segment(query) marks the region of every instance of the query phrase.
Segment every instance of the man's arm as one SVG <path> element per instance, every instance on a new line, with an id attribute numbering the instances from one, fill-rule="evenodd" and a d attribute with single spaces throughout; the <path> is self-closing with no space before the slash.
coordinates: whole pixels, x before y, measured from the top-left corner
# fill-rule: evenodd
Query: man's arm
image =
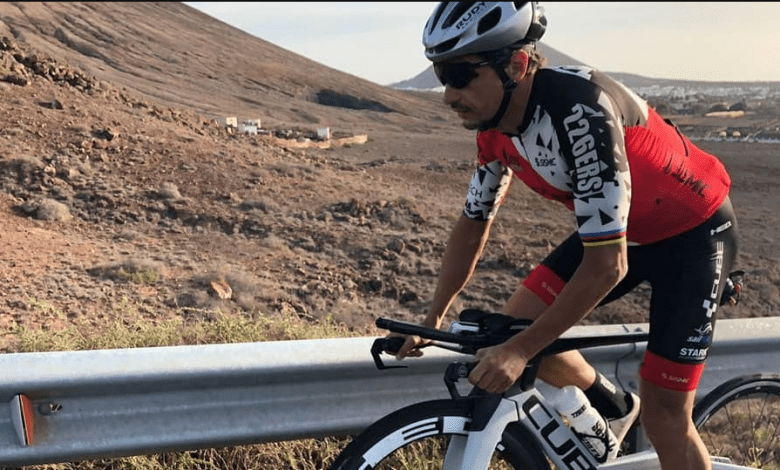
<path id="1" fill-rule="evenodd" d="M 469 376 L 469 382 L 491 393 L 501 393 L 512 385 L 522 373 L 530 359 L 542 350 L 578 321 L 588 314 L 625 275 L 627 271 L 627 260 L 625 239 L 621 239 L 621 243 L 598 247 L 585 248 L 583 260 L 572 278 L 561 291 L 550 307 L 527 328 L 500 345 L 481 349 L 476 354 L 478 363 Z"/>
<path id="2" fill-rule="evenodd" d="M 489 235 L 491 220 L 482 221 L 472 219 L 462 214 L 451 231 L 442 260 L 438 280 L 432 301 L 426 317 L 422 324 L 439 329 L 447 311 L 459 293 L 469 281 L 475 269 Z M 399 359 L 411 356 L 422 356 L 422 351 L 418 349 L 423 342 L 418 336 L 407 336 L 407 340 L 395 355 Z"/>
<path id="3" fill-rule="evenodd" d="M 488 238 L 492 222 L 511 184 L 513 173 L 498 160 L 479 165 L 473 174 L 467 194 L 463 212 L 451 232 L 445 251 L 440 269 L 439 278 L 430 308 L 423 324 L 439 328 L 447 311 L 458 294 L 465 286 L 473 274 Z"/>
<path id="4" fill-rule="evenodd" d="M 582 261 L 572 278 L 561 291 L 553 303 L 531 326 L 511 339 L 512 347 L 520 350 L 525 358 L 529 359 L 546 347 L 572 326 L 589 314 L 608 293 L 624 278 L 628 270 L 627 252 L 625 238 L 607 246 L 585 247 Z"/>
<path id="5" fill-rule="evenodd" d="M 457 296 L 469 281 L 475 269 L 488 238 L 493 219 L 507 192 L 512 180 L 512 171 L 496 160 L 476 168 L 471 180 L 463 211 L 451 232 L 447 243 L 440 268 L 438 280 L 430 307 L 423 325 L 440 328 L 447 311 Z M 423 355 L 419 348 L 423 341 L 418 336 L 408 336 L 404 344 L 396 354 L 397 358 Z"/>
<path id="6" fill-rule="evenodd" d="M 464 288 L 473 274 L 488 238 L 492 219 L 484 221 L 474 220 L 461 214 L 451 233 L 443 257 L 437 284 L 427 317 L 423 323 L 429 326 L 439 328 L 447 311 L 460 291 Z"/>

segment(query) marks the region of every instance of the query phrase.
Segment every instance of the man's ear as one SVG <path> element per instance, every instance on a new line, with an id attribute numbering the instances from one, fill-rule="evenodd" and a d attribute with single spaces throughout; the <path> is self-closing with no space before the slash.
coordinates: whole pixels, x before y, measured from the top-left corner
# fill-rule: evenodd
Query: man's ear
<path id="1" fill-rule="evenodd" d="M 509 76 L 514 80 L 518 81 L 523 79 L 528 72 L 530 58 L 524 50 L 515 50 L 510 58 L 509 69 Z"/>

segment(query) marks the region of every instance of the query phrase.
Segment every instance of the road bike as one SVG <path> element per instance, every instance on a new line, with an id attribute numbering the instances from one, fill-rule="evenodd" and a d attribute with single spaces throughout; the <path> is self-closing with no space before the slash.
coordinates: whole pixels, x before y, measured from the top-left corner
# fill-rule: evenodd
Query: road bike
<path id="1" fill-rule="evenodd" d="M 592 347 L 647 342 L 648 333 L 628 333 L 615 335 L 561 337 L 531 360 L 518 381 L 503 394 L 490 394 L 474 387 L 465 395 L 459 382 L 467 377 L 475 364 L 462 361 L 452 362 L 444 372 L 444 382 L 452 398 L 420 402 L 394 411 L 375 422 L 355 437 L 336 458 L 328 470 L 425 469 L 464 470 L 512 469 L 535 470 L 563 469 L 660 470 L 660 465 L 654 450 L 628 446 L 614 459 L 601 463 L 590 453 L 582 441 L 535 386 L 537 371 L 543 357 L 565 351 Z M 778 422 L 780 414 L 780 374 L 760 374 L 735 378 L 715 388 L 696 404 L 693 417 L 712 456 L 713 470 L 733 470 L 751 468 L 775 470 L 780 452 Z M 375 321 L 378 327 L 403 335 L 416 335 L 429 340 L 428 346 L 435 346 L 471 355 L 481 348 L 501 343 L 527 326 L 529 322 L 472 309 L 461 312 L 460 318 L 445 331 L 385 318 Z M 386 366 L 381 355 L 399 350 L 404 338 L 389 336 L 375 340 L 371 352 L 377 367 L 383 369 L 402 366 Z"/>

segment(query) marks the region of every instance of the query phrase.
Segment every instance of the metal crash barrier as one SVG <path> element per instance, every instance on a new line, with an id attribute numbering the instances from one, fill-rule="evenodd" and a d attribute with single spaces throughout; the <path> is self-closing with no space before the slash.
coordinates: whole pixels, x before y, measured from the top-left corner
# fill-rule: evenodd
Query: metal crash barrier
<path id="1" fill-rule="evenodd" d="M 369 351 L 374 337 L 291 341 L 0 355 L 0 467 L 64 462 L 350 434 L 359 431 L 386 413 L 416 401 L 448 397 L 442 378 L 443 369 L 454 359 L 464 359 L 461 355 L 443 350 L 427 349 L 424 358 L 402 360 L 407 369 L 376 370 Z M 754 319 L 720 320 L 699 391 L 702 395 L 727 379 L 748 373 L 778 371 L 780 360 L 780 317 Z M 645 344 L 634 346 L 621 345 L 582 350 L 586 357 L 606 375 L 634 391 L 638 384 L 638 370 Z M 611 334 L 627 331 L 646 331 L 647 324 L 575 327 L 566 335 Z"/>

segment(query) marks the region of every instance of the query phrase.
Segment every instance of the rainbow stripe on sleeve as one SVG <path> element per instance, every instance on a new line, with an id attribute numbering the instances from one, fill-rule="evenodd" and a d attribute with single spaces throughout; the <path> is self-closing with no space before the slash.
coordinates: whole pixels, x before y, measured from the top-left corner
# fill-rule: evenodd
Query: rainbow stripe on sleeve
<path id="1" fill-rule="evenodd" d="M 621 244 L 626 242 L 627 227 L 618 228 L 620 229 L 594 233 L 579 233 L 584 247 L 593 247 L 613 245 Z"/>

